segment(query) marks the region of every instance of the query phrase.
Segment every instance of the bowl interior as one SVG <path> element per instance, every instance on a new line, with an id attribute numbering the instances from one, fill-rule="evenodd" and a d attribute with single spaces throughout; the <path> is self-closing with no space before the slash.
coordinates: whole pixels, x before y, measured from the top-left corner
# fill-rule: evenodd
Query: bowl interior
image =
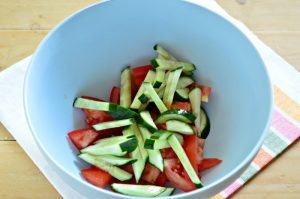
<path id="1" fill-rule="evenodd" d="M 221 165 L 203 175 L 203 181 L 206 186 L 225 176 L 243 162 L 257 144 L 262 135 L 269 117 L 271 96 L 269 82 L 263 64 L 256 51 L 244 36 L 232 25 L 219 16 L 201 7 L 182 1 L 167 0 L 163 1 L 154 0 L 144 1 L 132 0 L 128 1 L 114 0 L 93 6 L 72 17 L 57 28 L 50 34 L 38 49 L 30 67 L 27 78 L 25 95 L 26 109 L 30 125 L 35 136 L 43 150 L 56 164 L 80 181 L 84 182 L 79 173 L 79 169 L 85 166 L 76 156 L 77 152 L 67 138 L 67 132 L 79 128 L 85 127 L 82 112 L 73 108 L 72 104 L 75 97 L 82 95 L 90 95 L 107 100 L 112 86 L 119 86 L 120 70 L 127 65 L 136 66 L 146 64 L 156 55 L 152 49 L 154 44 L 159 43 L 181 60 L 194 63 L 197 67 L 195 78 L 198 82 L 211 86 L 213 90 L 209 103 L 203 105 L 207 110 L 211 120 L 211 132 L 206 144 L 204 153 L 206 157 L 215 157 L 224 160 Z"/>

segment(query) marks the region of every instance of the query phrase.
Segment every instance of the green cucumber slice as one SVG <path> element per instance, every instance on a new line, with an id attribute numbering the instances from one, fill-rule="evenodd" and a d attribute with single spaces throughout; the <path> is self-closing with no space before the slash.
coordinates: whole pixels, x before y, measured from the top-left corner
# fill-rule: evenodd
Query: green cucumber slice
<path id="1" fill-rule="evenodd" d="M 166 188 L 166 190 L 160 194 L 155 197 L 158 197 L 170 196 L 174 193 L 175 189 L 175 188 Z"/>
<path id="2" fill-rule="evenodd" d="M 194 83 L 194 81 L 191 77 L 185 76 L 181 76 L 179 80 L 177 85 L 177 89 L 185 88 L 193 83 Z"/>
<path id="3" fill-rule="evenodd" d="M 124 184 L 114 183 L 111 185 L 113 190 L 119 193 L 130 196 L 145 197 L 155 197 L 163 193 L 167 194 L 166 189 L 168 189 L 165 187 L 163 187 L 151 185 L 140 185 Z M 173 192 L 167 191 L 171 193 Z M 171 189 L 172 188 L 168 188 L 169 189 Z"/>
<path id="4" fill-rule="evenodd" d="M 174 96 L 175 99 L 181 101 L 187 101 L 189 98 L 189 89 L 187 88 L 179 88 L 181 89 L 176 89 Z"/>
<path id="5" fill-rule="evenodd" d="M 121 80 L 120 97 L 120 105 L 126 108 L 129 108 L 131 103 L 131 73 L 130 66 L 129 66 L 122 70 L 121 75 Z"/>
<path id="6" fill-rule="evenodd" d="M 166 123 L 166 121 L 171 120 L 173 119 L 182 121 L 187 123 L 191 123 L 195 121 L 196 117 L 192 113 L 185 110 L 179 109 L 171 109 L 159 115 L 157 119 L 156 117 L 155 123 L 157 124 L 162 123 Z"/>
<path id="7" fill-rule="evenodd" d="M 141 112 L 140 113 L 140 122 L 141 124 L 152 132 L 156 131 L 157 129 L 156 125 L 155 124 L 152 119 L 151 115 L 150 115 L 149 111 L 143 111 Z"/>
<path id="8" fill-rule="evenodd" d="M 164 80 L 165 75 L 165 71 L 163 70 L 156 70 L 156 75 L 155 80 L 153 86 L 155 88 L 159 88 L 162 84 Z"/>
<path id="9" fill-rule="evenodd" d="M 124 126 L 128 126 L 134 123 L 136 121 L 132 118 L 128 119 L 126 119 L 113 121 L 103 122 L 93 125 L 93 128 L 97 131 L 113 128 L 122 127 Z"/>
<path id="10" fill-rule="evenodd" d="M 159 110 L 161 113 L 167 111 L 167 107 L 165 105 L 157 94 L 153 87 L 151 83 L 147 82 L 143 82 L 142 86 L 144 87 L 146 94 L 146 95 L 151 96 L 151 98 L 156 105 Z"/>
<path id="11" fill-rule="evenodd" d="M 176 132 L 187 135 L 191 135 L 194 134 L 194 131 L 192 127 L 188 124 L 184 122 L 177 120 L 168 120 L 166 123 L 166 128 L 167 130 Z"/>
<path id="12" fill-rule="evenodd" d="M 200 132 L 201 124 L 200 112 L 201 102 L 201 89 L 197 87 L 196 87 L 192 89 L 189 94 L 189 97 L 191 104 L 193 114 L 196 116 L 195 123 L 195 125 L 198 130 L 198 136 L 201 137 L 201 130 Z"/>
<path id="13" fill-rule="evenodd" d="M 182 71 L 182 67 L 178 67 L 180 68 L 176 68 L 173 72 L 172 70 L 168 78 L 166 86 L 163 97 L 163 101 L 168 109 L 169 108 L 170 108 L 172 104 L 174 96 L 178 81 L 180 77 Z"/>
<path id="14" fill-rule="evenodd" d="M 195 70 L 196 68 L 194 64 L 182 62 L 175 61 L 171 60 L 158 59 L 155 59 L 151 60 L 151 63 L 154 68 L 162 70 L 173 70 L 179 67 L 183 67 L 183 71 L 186 72 L 190 72 Z"/>
<path id="15" fill-rule="evenodd" d="M 122 181 L 128 180 L 132 178 L 132 174 L 128 173 L 128 172 L 110 164 L 107 162 L 100 159 L 97 159 L 97 157 L 87 154 L 80 154 L 78 157 L 91 164 L 107 172 L 114 177 L 119 180 Z"/>
<path id="16" fill-rule="evenodd" d="M 159 58 L 168 60 L 172 60 L 176 61 L 176 58 L 173 56 L 166 50 L 159 45 L 157 43 L 154 47 L 154 50 L 159 54 Z"/>
<path id="17" fill-rule="evenodd" d="M 111 155 L 122 156 L 136 149 L 138 145 L 138 141 L 136 137 L 137 136 L 115 136 L 117 137 L 105 138 L 100 140 L 94 145 L 89 146 L 81 150 L 81 153 L 87 153 L 93 155 Z"/>
<path id="18" fill-rule="evenodd" d="M 185 170 L 189 176 L 191 180 L 195 185 L 198 189 L 199 188 L 203 187 L 202 183 L 199 178 L 197 174 L 193 168 L 185 152 L 180 143 L 177 139 L 175 135 L 171 135 L 168 139 L 168 141 L 170 145 L 176 154 L 183 166 Z"/>
<path id="19" fill-rule="evenodd" d="M 122 157 L 115 156 L 111 155 L 102 155 L 98 156 L 94 156 L 98 159 L 100 159 L 109 163 L 115 166 L 120 166 L 128 164 L 131 164 L 137 161 L 137 159 Z"/>
<path id="20" fill-rule="evenodd" d="M 203 107 L 201 107 L 200 114 L 200 120 L 201 122 L 200 126 L 201 138 L 206 139 L 208 137 L 210 130 L 210 121 L 208 116 L 207 113 Z"/>
<path id="21" fill-rule="evenodd" d="M 144 88 L 141 86 L 138 91 L 131 105 L 130 104 L 130 108 L 134 109 L 138 109 L 137 110 L 141 107 L 142 103 L 140 102 L 139 98 L 144 92 Z M 155 78 L 156 74 L 154 71 L 150 70 L 149 71 L 146 76 L 144 80 L 144 81 L 149 82 L 152 84 Z"/>
<path id="22" fill-rule="evenodd" d="M 164 170 L 164 162 L 161 154 L 159 150 L 147 150 L 147 151 L 149 155 L 149 162 L 154 166 L 160 170 L 162 173 Z M 144 140 L 146 140 L 150 138 L 151 137 L 151 133 L 145 128 L 140 125 L 139 124 L 139 128 Z"/>
<path id="23" fill-rule="evenodd" d="M 132 118 L 137 116 L 139 115 L 135 112 L 123 107 L 113 103 L 97 101 L 83 98 L 81 98 L 80 97 L 75 99 L 73 106 L 77 108 L 89 109 L 93 110 L 108 111 L 109 114 L 115 119 L 121 119 Z"/>

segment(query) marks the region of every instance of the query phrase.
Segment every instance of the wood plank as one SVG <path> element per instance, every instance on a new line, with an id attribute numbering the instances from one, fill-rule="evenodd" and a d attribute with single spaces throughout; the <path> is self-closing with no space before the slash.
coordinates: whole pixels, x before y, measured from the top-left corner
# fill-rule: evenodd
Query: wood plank
<path id="1" fill-rule="evenodd" d="M 299 167 L 300 157 L 299 150 L 300 152 L 300 143 L 299 141 L 291 147 L 282 155 L 261 172 L 245 186 L 240 191 L 235 194 L 233 198 L 238 199 L 253 199 L 262 198 L 283 199 L 281 198 L 290 199 L 298 199 L 300 194 L 300 171 Z"/>
<path id="2" fill-rule="evenodd" d="M 33 53 L 35 49 L 44 36 L 46 35 L 48 31 L 19 31 L 11 30 L 9 31 L 0 31 L 0 71 Z"/>
<path id="3" fill-rule="evenodd" d="M 24 0 L 8 0 L 4 1 L 0 1 L 0 29 L 15 29 L 38 30 L 51 29 L 58 23 L 63 19 L 68 16 L 72 13 L 84 7 L 96 2 L 99 2 L 99 0 L 53 0 L 49 1 L 41 0 L 32 0 L 24 2 Z"/>
<path id="4" fill-rule="evenodd" d="M 300 31 L 300 0 L 216 0 L 228 13 L 245 23 L 251 30 L 256 30 L 263 31 L 261 30 L 272 31 L 283 31 L 281 30 L 290 31 Z M 238 3 L 239 1 L 244 2 L 244 4 Z"/>
<path id="5" fill-rule="evenodd" d="M 15 140 L 14 138 L 7 130 L 0 121 L 0 141 L 11 141 Z"/>
<path id="6" fill-rule="evenodd" d="M 15 141 L 0 141 L 0 156 L 2 160 L 0 166 L 0 185 L 1 189 L 0 194 L 0 198 L 5 199 L 17 198 L 30 199 L 49 198 L 53 199 L 57 199 L 62 198 L 56 191 L 33 163 Z"/>

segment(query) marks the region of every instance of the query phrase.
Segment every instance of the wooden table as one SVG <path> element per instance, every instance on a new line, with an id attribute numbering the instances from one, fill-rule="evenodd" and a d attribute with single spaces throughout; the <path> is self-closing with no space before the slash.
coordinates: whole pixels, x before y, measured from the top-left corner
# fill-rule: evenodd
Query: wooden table
<path id="1" fill-rule="evenodd" d="M 0 71 L 8 67 L 12 64 L 31 54 L 39 43 L 47 33 L 51 29 L 61 20 L 75 11 L 83 7 L 92 3 L 97 2 L 96 0 L 53 0 L 49 1 L 41 0 L 0 0 Z M 242 4 L 237 2 L 245 2 L 245 0 L 217 0 L 225 10 L 238 19 L 245 23 L 261 39 L 300 71 L 300 0 L 249 0 Z M 0 127 L 0 199 L 23 198 L 61 198 L 61 197 L 23 151 L 10 133 L 1 124 Z M 239 191 L 233 198 L 300 198 L 300 178 L 299 174 L 300 158 L 300 143 L 298 142 L 276 160 L 261 173 L 248 183 L 246 187 Z"/>

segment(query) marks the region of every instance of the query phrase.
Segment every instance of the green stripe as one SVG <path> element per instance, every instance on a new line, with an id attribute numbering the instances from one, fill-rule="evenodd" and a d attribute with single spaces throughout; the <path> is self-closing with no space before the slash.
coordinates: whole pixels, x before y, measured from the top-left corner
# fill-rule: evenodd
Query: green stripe
<path id="1" fill-rule="evenodd" d="M 250 165 L 241 176 L 240 178 L 244 181 L 246 182 L 247 181 L 255 175 L 258 171 L 254 166 Z"/>
<path id="2" fill-rule="evenodd" d="M 264 143 L 265 146 L 272 152 L 276 155 L 280 154 L 288 145 L 288 143 L 287 143 L 278 136 L 271 130 L 270 131 L 266 137 Z"/>

